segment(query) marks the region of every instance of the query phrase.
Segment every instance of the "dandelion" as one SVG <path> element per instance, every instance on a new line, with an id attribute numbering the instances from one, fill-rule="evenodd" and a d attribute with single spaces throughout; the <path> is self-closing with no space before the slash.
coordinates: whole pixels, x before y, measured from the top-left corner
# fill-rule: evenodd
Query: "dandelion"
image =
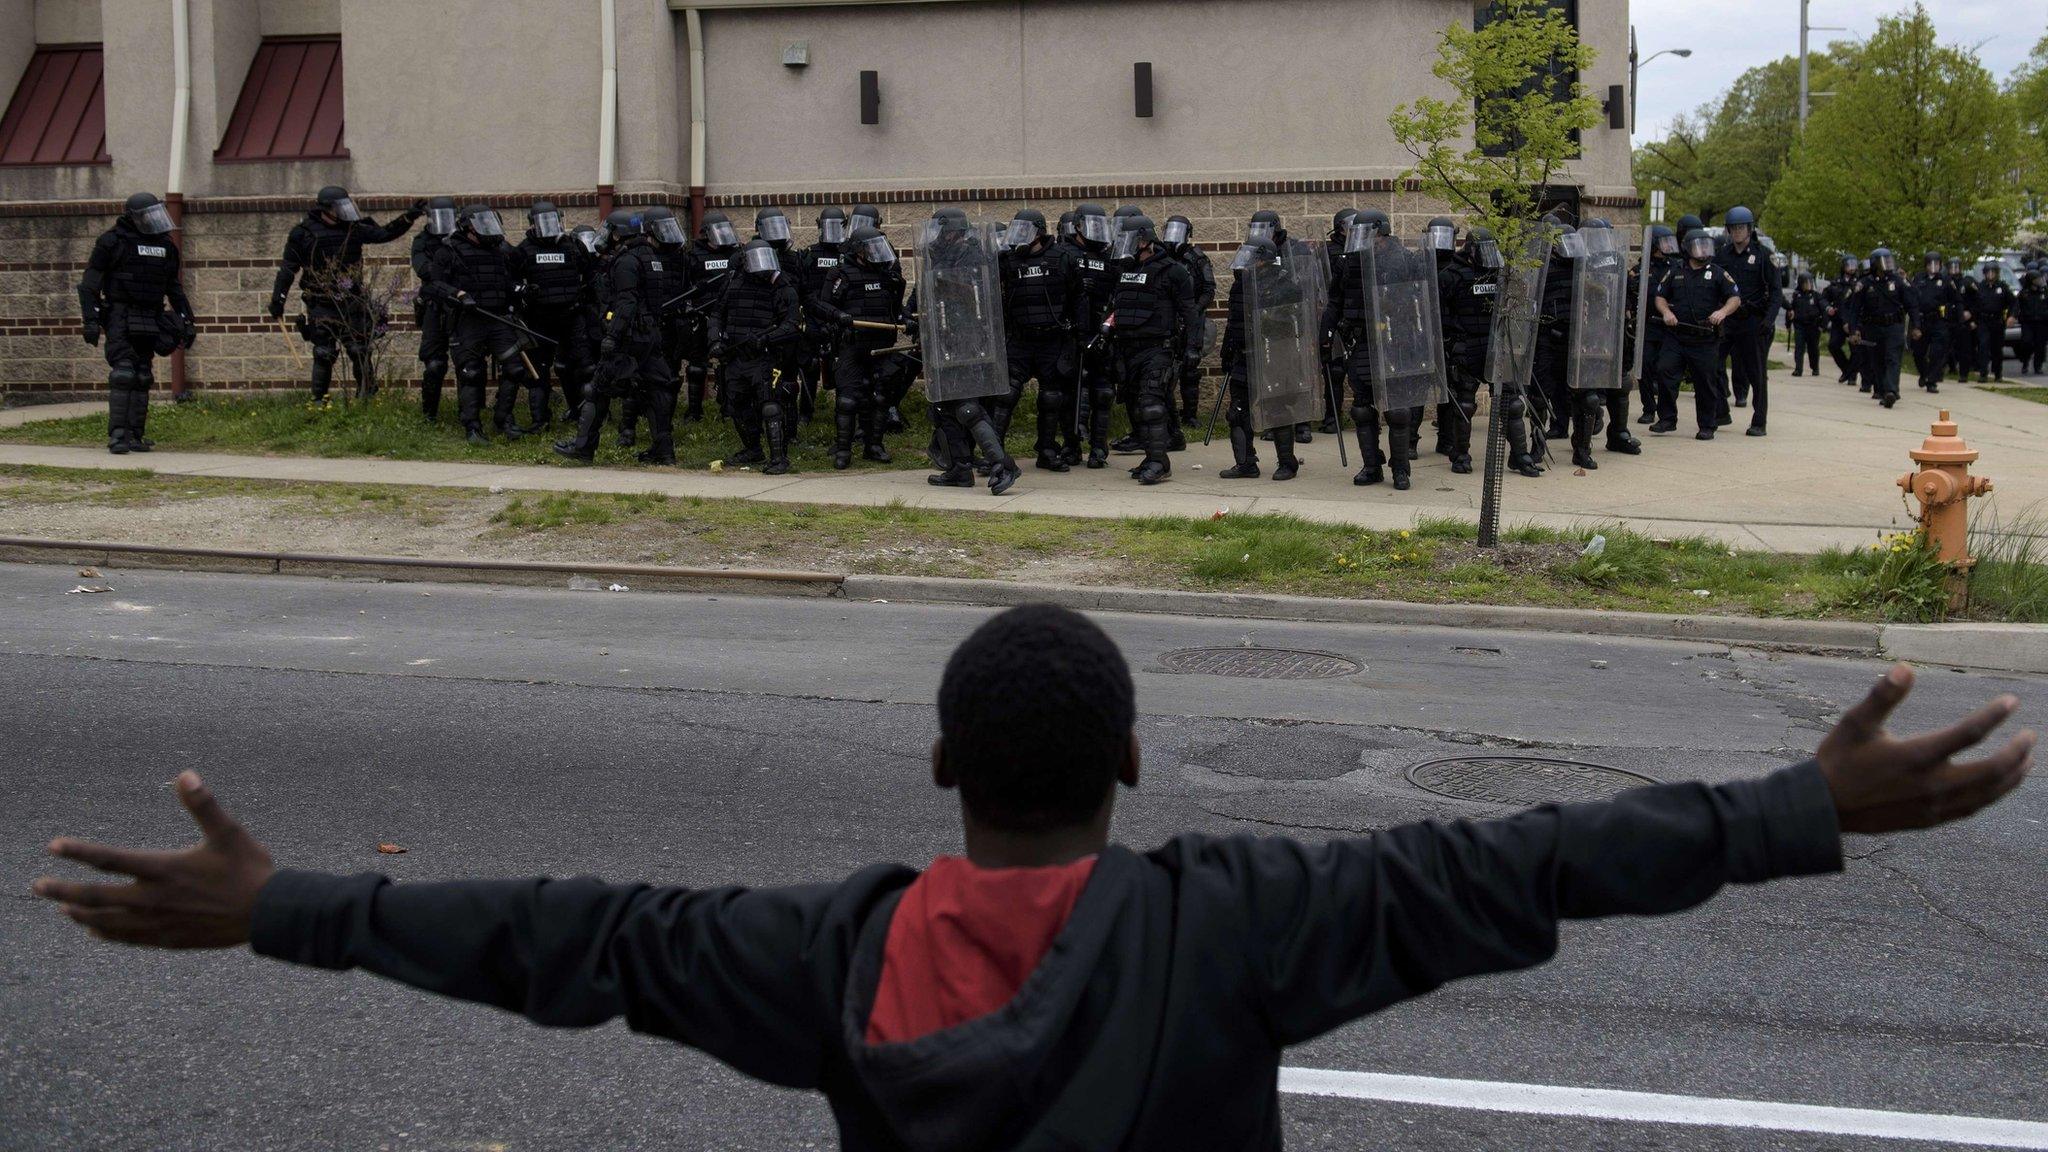
<path id="1" fill-rule="evenodd" d="M 1398 537 L 1404 540 L 1409 539 L 1411 535 L 1411 531 L 1403 529 L 1398 532 Z"/>

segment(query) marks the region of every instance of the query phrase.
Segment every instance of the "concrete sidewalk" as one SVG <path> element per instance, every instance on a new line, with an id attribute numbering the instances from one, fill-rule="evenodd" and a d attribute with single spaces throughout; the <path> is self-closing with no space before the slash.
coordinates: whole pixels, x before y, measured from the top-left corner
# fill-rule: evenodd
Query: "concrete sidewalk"
<path id="1" fill-rule="evenodd" d="M 1745 438 L 1746 409 L 1712 443 L 1695 442 L 1686 423 L 1678 433 L 1656 438 L 1631 425 L 1647 443 L 1641 457 L 1595 452 L 1602 468 L 1585 474 L 1561 465 L 1539 480 L 1508 477 L 1503 522 L 1563 528 L 1615 521 L 1657 536 L 1704 535 L 1738 548 L 1804 552 L 1867 545 L 1881 532 L 1910 526 L 1915 512 L 1895 484 L 1940 408 L 1949 408 L 1965 439 L 1984 454 L 1973 470 L 1994 479 L 1996 507 L 2009 522 L 2048 497 L 2048 406 L 1950 383 L 1938 397 L 1911 387 L 1889 412 L 1827 374 L 1799 379 L 1773 372 L 1769 437 Z M 1026 466 L 1024 480 L 1006 496 L 928 486 L 923 471 L 794 474 L 771 478 L 748 470 L 725 473 L 234 455 L 167 451 L 116 457 L 99 449 L 0 444 L 0 463 L 110 469 L 147 469 L 166 474 L 538 491 L 622 492 L 854 505 L 887 504 L 1093 517 L 1278 513 L 1381 529 L 1411 526 L 1421 515 L 1477 519 L 1481 477 L 1453 475 L 1443 458 L 1427 454 L 1416 463 L 1412 490 L 1353 487 L 1352 469 L 1340 466 L 1333 438 L 1321 435 L 1301 450 L 1305 467 L 1294 482 L 1219 480 L 1215 472 L 1231 463 L 1223 442 L 1176 455 L 1173 482 L 1146 490 L 1124 475 L 1136 458 L 1118 457 L 1109 469 L 1053 475 Z M 0 426 L 100 410 L 88 404 L 0 411 Z M 1261 444 L 1261 462 L 1271 474 L 1272 447 Z"/>

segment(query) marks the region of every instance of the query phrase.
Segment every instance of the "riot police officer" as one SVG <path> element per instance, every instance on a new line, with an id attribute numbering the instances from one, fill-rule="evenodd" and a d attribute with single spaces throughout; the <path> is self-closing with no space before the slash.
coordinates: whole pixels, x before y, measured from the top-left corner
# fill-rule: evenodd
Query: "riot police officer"
<path id="1" fill-rule="evenodd" d="M 1200 329 L 1179 368 L 1179 407 L 1178 424 L 1190 427 L 1199 420 L 1201 392 L 1201 359 L 1208 342 L 1209 323 L 1208 313 L 1215 305 L 1217 290 L 1215 271 L 1210 257 L 1194 245 L 1191 222 L 1184 215 L 1169 216 L 1159 231 L 1160 242 L 1170 256 L 1186 266 L 1195 285 Z"/>
<path id="2" fill-rule="evenodd" d="M 1300 301 L 1300 280 L 1284 273 L 1278 262 L 1278 249 L 1270 239 L 1259 237 L 1247 240 L 1231 262 L 1232 283 L 1227 296 L 1227 316 L 1220 355 L 1226 378 L 1227 423 L 1234 464 L 1218 473 L 1220 479 L 1258 478 L 1261 474 L 1251 413 L 1250 377 L 1247 353 L 1247 298 L 1256 290 L 1262 308 L 1283 308 Z M 1299 466 L 1292 435 L 1274 438 L 1277 463 L 1273 478 L 1277 481 L 1292 480 L 1298 473 Z"/>
<path id="3" fill-rule="evenodd" d="M 1668 433 L 1676 428 L 1675 395 L 1667 403 L 1663 394 L 1664 380 L 1657 370 L 1666 330 L 1651 306 L 1649 315 L 1635 315 L 1643 293 L 1641 286 L 1646 279 L 1651 294 L 1679 257 L 1679 243 L 1672 229 L 1661 224 L 1650 227 L 1649 247 L 1630 276 L 1627 289 L 1628 304 L 1636 338 L 1644 342 L 1641 359 L 1643 368 L 1638 385 L 1643 411 L 1637 422 L 1651 425 L 1654 433 Z"/>
<path id="4" fill-rule="evenodd" d="M 1910 286 L 1897 274 L 1895 257 L 1889 249 L 1881 247 L 1872 251 L 1864 273 L 1850 296 L 1848 304 L 1851 336 L 1869 349 L 1867 367 L 1872 394 L 1884 408 L 1890 408 L 1897 402 L 1900 369 L 1908 330 L 1922 325 L 1916 297 Z"/>
<path id="5" fill-rule="evenodd" d="M 726 458 L 730 464 L 768 463 L 763 472 L 775 476 L 789 471 L 789 418 L 794 411 L 795 379 L 787 373 L 788 347 L 796 341 L 799 328 L 798 294 L 792 278 L 783 273 L 774 245 L 764 235 L 747 242 L 741 253 L 741 270 L 730 278 L 707 317 L 710 354 L 723 365 L 727 407 L 739 431 L 743 450 Z M 764 433 L 767 445 L 766 457 L 761 450 Z"/>
<path id="6" fill-rule="evenodd" d="M 171 237 L 173 225 L 167 209 L 157 197 L 144 191 L 127 197 L 121 216 L 96 241 L 77 288 L 83 338 L 88 345 L 101 346 L 108 365 L 108 450 L 115 455 L 150 451 L 155 444 L 145 436 L 153 358 L 193 344 L 196 339 L 195 317 L 181 282 L 181 252 Z"/>
<path id="7" fill-rule="evenodd" d="M 1439 413 L 1440 435 L 1445 437 L 1452 472 L 1460 474 L 1472 473 L 1471 440 L 1477 393 L 1485 383 L 1502 260 L 1491 232 L 1483 228 L 1469 229 L 1464 244 L 1438 266 L 1439 307 L 1454 414 Z M 1502 419 L 1509 450 L 1509 468 L 1523 475 L 1541 476 L 1528 452 L 1524 402 L 1518 380 L 1512 390 L 1504 389 L 1496 404 L 1495 419 Z"/>
<path id="8" fill-rule="evenodd" d="M 697 237 L 690 243 L 684 258 L 684 280 L 696 300 L 692 308 L 684 312 L 682 356 L 686 363 L 686 407 L 682 418 L 692 421 L 701 420 L 710 375 L 709 341 L 705 315 L 734 272 L 740 246 L 737 230 L 722 211 L 707 211 L 699 225 Z M 725 403 L 722 385 L 718 393 L 721 406 Z"/>
<path id="9" fill-rule="evenodd" d="M 1010 391 L 1007 397 L 997 399 L 992 415 L 999 435 L 1005 438 L 1014 408 L 1022 399 L 1025 386 L 1035 378 L 1038 385 L 1036 467 L 1057 473 L 1070 470 L 1058 438 L 1063 422 L 1072 417 L 1071 396 L 1079 381 L 1076 333 L 1086 325 L 1088 310 L 1078 259 L 1072 247 L 1054 242 L 1041 211 L 1027 208 L 1016 213 L 1008 228 L 1008 247 L 1000 262 Z"/>
<path id="10" fill-rule="evenodd" d="M 482 422 L 482 408 L 491 366 L 495 365 L 500 383 L 493 416 L 497 430 L 510 439 L 522 434 L 513 421 L 513 410 L 518 388 L 531 382 L 524 353 L 524 334 L 507 322 L 522 278 L 514 251 L 503 243 L 503 227 L 495 211 L 482 204 L 471 204 L 458 214 L 457 230 L 432 254 L 426 291 L 454 312 L 451 345 L 458 384 L 459 416 L 471 444 L 486 443 Z"/>
<path id="11" fill-rule="evenodd" d="M 1340 434 L 1340 416 L 1347 372 L 1346 366 L 1336 354 L 1336 344 L 1333 332 L 1326 330 L 1320 334 L 1318 352 L 1327 402 L 1321 430 L 1329 434 Z M 1349 239 L 1351 226 L 1358 215 L 1358 209 L 1346 207 L 1333 214 L 1331 230 L 1324 248 L 1326 286 L 1334 282 Z"/>
<path id="12" fill-rule="evenodd" d="M 850 467 L 853 437 L 858 423 L 865 459 L 888 464 L 893 458 L 884 447 L 884 399 L 899 376 L 906 376 L 911 368 L 901 352 L 887 351 L 894 343 L 895 332 L 882 328 L 858 327 L 856 321 L 888 326 L 902 323 L 905 285 L 895 251 L 878 227 L 864 226 L 851 232 L 845 258 L 826 275 L 823 287 L 810 303 L 813 317 L 838 329 L 839 356 L 834 371 L 836 402 L 833 468 L 843 470 Z"/>
<path id="13" fill-rule="evenodd" d="M 2018 374 L 2039 375 L 2048 356 L 2048 279 L 2039 263 L 2029 263 L 2021 278 L 2021 285 L 2014 304 L 2022 332 L 2022 346 Z"/>
<path id="14" fill-rule="evenodd" d="M 1949 341 L 1951 366 L 1958 382 L 1967 382 L 1970 375 L 1981 363 L 1973 310 L 1975 283 L 1965 274 L 1960 257 L 1950 257 L 1947 262 L 1946 274 L 1961 298 L 1962 306 L 1950 324 Z"/>
<path id="15" fill-rule="evenodd" d="M 1793 377 L 1801 377 L 1808 369 L 1815 376 L 1819 375 L 1820 332 L 1825 319 L 1825 312 L 1820 296 L 1813 288 L 1813 276 L 1802 270 L 1798 275 L 1795 289 L 1788 312 L 1789 322 L 1794 339 Z"/>
<path id="16" fill-rule="evenodd" d="M 1978 375 L 1979 383 L 1990 379 L 2002 383 L 2007 319 L 2014 307 L 2015 295 L 2011 287 L 2002 281 L 2003 265 L 1995 260 L 1986 260 L 1982 267 L 1979 280 L 1972 290 L 1967 303 L 1976 332 Z"/>
<path id="17" fill-rule="evenodd" d="M 554 452 L 578 463 L 592 463 L 610 406 L 647 386 L 662 384 L 673 394 L 675 373 L 662 354 L 657 310 L 671 281 L 665 258 L 650 245 L 641 215 L 623 207 L 612 212 L 605 221 L 605 236 L 593 283 L 594 320 L 599 337 L 594 371 L 586 377 L 574 437 L 554 444 Z"/>
<path id="18" fill-rule="evenodd" d="M 927 390 L 933 435 L 928 453 L 938 471 L 926 479 L 932 486 L 973 487 L 977 469 L 989 477 L 990 493 L 1001 496 L 1021 478 L 1021 469 L 1009 454 L 984 398 L 1007 400 L 1011 379 L 994 377 L 994 364 L 969 355 L 954 365 L 949 350 L 987 349 L 1001 321 L 985 309 L 984 287 L 1000 292 L 1001 267 L 975 233 L 963 209 L 943 206 L 934 212 L 919 247 L 921 287 L 911 293 L 908 311 L 913 315 L 911 335 L 921 334 L 934 362 L 927 364 Z M 954 391 L 959 384 L 978 386 L 981 391 Z M 928 287 L 932 297 L 921 296 Z"/>
<path id="19" fill-rule="evenodd" d="M 1911 350 L 1919 372 L 1921 388 L 1931 393 L 1937 392 L 1950 357 L 1949 336 L 1953 325 L 1963 311 L 1963 300 L 1955 284 L 1946 275 L 1944 258 L 1938 251 L 1929 251 L 1923 254 L 1922 269 L 1911 280 L 1920 322 L 1909 334 Z"/>
<path id="20" fill-rule="evenodd" d="M 1716 397 L 1716 353 L 1720 331 L 1728 317 L 1742 307 L 1742 297 L 1733 276 L 1715 262 L 1715 240 L 1702 228 L 1694 228 L 1683 237 L 1684 264 L 1668 270 L 1655 290 L 1658 315 L 1667 329 L 1659 360 L 1660 388 L 1675 398 L 1681 372 L 1693 382 L 1698 441 L 1713 440 L 1720 423 L 1720 407 Z M 1664 414 L 1676 415 L 1674 407 Z"/>
<path id="21" fill-rule="evenodd" d="M 548 200 L 536 200 L 528 210 L 528 229 L 518 248 L 524 281 L 523 319 L 543 340 L 536 341 L 529 355 L 535 373 L 529 392 L 530 431 L 545 427 L 552 421 L 551 384 L 558 376 L 565 403 L 565 420 L 580 402 L 585 376 L 591 367 L 586 357 L 588 338 L 584 325 L 586 288 L 592 272 L 592 260 L 584 244 L 564 230 L 561 212 Z"/>
<path id="22" fill-rule="evenodd" d="M 835 329 L 831 325 L 814 322 L 809 303 L 822 288 L 826 275 L 841 262 L 847 236 L 847 213 L 836 205 L 821 208 L 816 218 L 817 240 L 797 254 L 790 272 L 794 275 L 802 313 L 803 331 L 798 347 L 799 368 L 802 379 L 797 401 L 799 418 L 805 422 L 813 418 L 817 397 L 822 389 L 829 386 L 829 369 L 836 358 Z"/>
<path id="23" fill-rule="evenodd" d="M 1379 413 L 1373 383 L 1372 339 L 1373 311 L 1364 280 L 1362 254 L 1367 246 L 1389 238 L 1392 224 L 1386 213 L 1371 209 L 1354 213 L 1344 250 L 1330 265 L 1332 272 L 1320 327 L 1332 349 L 1327 359 L 1341 366 L 1353 393 L 1350 410 L 1361 458 L 1360 471 L 1352 477 L 1354 485 L 1365 486 L 1385 482 L 1387 461 L 1393 461 L 1396 488 L 1408 487 L 1408 413 Z M 1379 445 L 1379 432 L 1383 415 L 1389 430 L 1389 451 L 1383 455 Z M 1248 244 L 1266 236 L 1254 229 Z M 1273 437 L 1276 445 L 1287 431 Z"/>
<path id="24" fill-rule="evenodd" d="M 363 246 L 389 242 L 403 236 L 427 209 L 423 200 L 385 226 L 362 215 L 345 188 L 329 185 L 318 192 L 315 205 L 287 237 L 268 307 L 269 318 L 280 321 L 290 291 L 296 278 L 306 310 L 299 327 L 302 337 L 313 346 L 310 388 L 315 399 L 325 399 L 337 358 L 346 352 L 361 390 L 374 390 L 375 380 L 370 347 L 378 319 L 364 289 Z"/>
<path id="25" fill-rule="evenodd" d="M 1859 363 L 1848 339 L 1846 304 L 1860 273 L 1857 257 L 1846 255 L 1842 258 L 1839 277 L 1831 281 L 1821 294 L 1829 329 L 1828 351 L 1839 371 L 1838 382 L 1847 385 L 1856 385 Z"/>
<path id="26" fill-rule="evenodd" d="M 414 303 L 414 320 L 419 333 L 417 357 L 422 367 L 421 403 L 423 416 L 430 422 L 437 420 L 442 391 L 449 368 L 449 335 L 452 323 L 446 307 L 421 290 L 429 279 L 429 268 L 433 252 L 455 231 L 458 209 L 453 197 L 437 196 L 428 201 L 424 226 L 411 243 L 410 265 L 417 282 Z"/>
<path id="27" fill-rule="evenodd" d="M 1725 219 L 1727 242 L 1717 255 L 1717 262 L 1735 278 L 1743 298 L 1743 307 L 1733 317 L 1723 333 L 1728 349 L 1735 406 L 1742 407 L 1753 398 L 1751 423 L 1745 435 L 1765 436 L 1768 410 L 1766 358 L 1782 304 L 1772 249 L 1755 236 L 1755 215 L 1746 207 L 1731 208 Z"/>
<path id="28" fill-rule="evenodd" d="M 1170 447 L 1175 429 L 1170 408 L 1178 367 L 1200 339 L 1196 289 L 1186 267 L 1167 254 L 1149 217 L 1128 216 L 1115 256 L 1124 263 L 1109 307 L 1114 319 L 1111 332 L 1118 376 L 1126 383 L 1136 402 L 1137 436 L 1146 457 L 1130 474 L 1142 484 L 1154 485 L 1171 478 Z"/>
<path id="29" fill-rule="evenodd" d="M 1116 369 L 1110 340 L 1102 328 L 1110 313 L 1120 273 L 1109 249 L 1113 230 L 1108 216 L 1098 204 L 1082 203 L 1075 208 L 1075 263 L 1081 279 L 1086 312 L 1081 330 L 1080 379 L 1073 403 L 1084 411 L 1087 434 L 1086 467 L 1094 469 L 1106 467 L 1110 446 L 1108 436 L 1116 390 Z M 1064 455 L 1070 465 L 1080 461 L 1078 440 L 1070 441 Z M 1061 429 L 1083 426 L 1081 412 L 1072 421 L 1062 417 Z"/>

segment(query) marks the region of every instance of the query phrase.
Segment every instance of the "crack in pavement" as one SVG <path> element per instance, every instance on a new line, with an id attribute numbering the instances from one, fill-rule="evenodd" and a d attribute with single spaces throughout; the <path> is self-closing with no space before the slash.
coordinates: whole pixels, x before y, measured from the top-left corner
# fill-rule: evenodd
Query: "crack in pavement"
<path id="1" fill-rule="evenodd" d="M 1965 916 L 1946 907 L 1929 894 L 1918 879 L 1902 869 L 1885 863 L 1875 857 L 1879 854 L 1874 851 L 1863 858 L 1864 862 L 1896 879 L 1906 886 L 1931 914 L 1954 925 L 1969 934 L 2015 958 L 2039 964 L 2048 964 L 2048 956 L 2031 950 L 2021 944 L 2005 939 Z"/>

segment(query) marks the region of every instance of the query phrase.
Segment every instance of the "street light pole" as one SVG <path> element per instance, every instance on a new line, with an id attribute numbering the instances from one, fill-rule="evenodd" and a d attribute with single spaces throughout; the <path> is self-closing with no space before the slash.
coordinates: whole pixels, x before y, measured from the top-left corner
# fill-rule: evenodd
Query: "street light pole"
<path id="1" fill-rule="evenodd" d="M 1813 31 L 1847 31 L 1843 27 L 1811 26 L 1809 16 L 1810 0 L 1800 0 L 1799 55 L 1799 85 L 1798 124 L 1802 135 L 1806 126 L 1809 114 L 1811 97 L 1815 94 L 1810 91 L 1809 72 L 1810 67 L 1809 48 L 1809 34 Z M 1833 93 L 1823 92 L 1818 95 L 1829 95 Z"/>

